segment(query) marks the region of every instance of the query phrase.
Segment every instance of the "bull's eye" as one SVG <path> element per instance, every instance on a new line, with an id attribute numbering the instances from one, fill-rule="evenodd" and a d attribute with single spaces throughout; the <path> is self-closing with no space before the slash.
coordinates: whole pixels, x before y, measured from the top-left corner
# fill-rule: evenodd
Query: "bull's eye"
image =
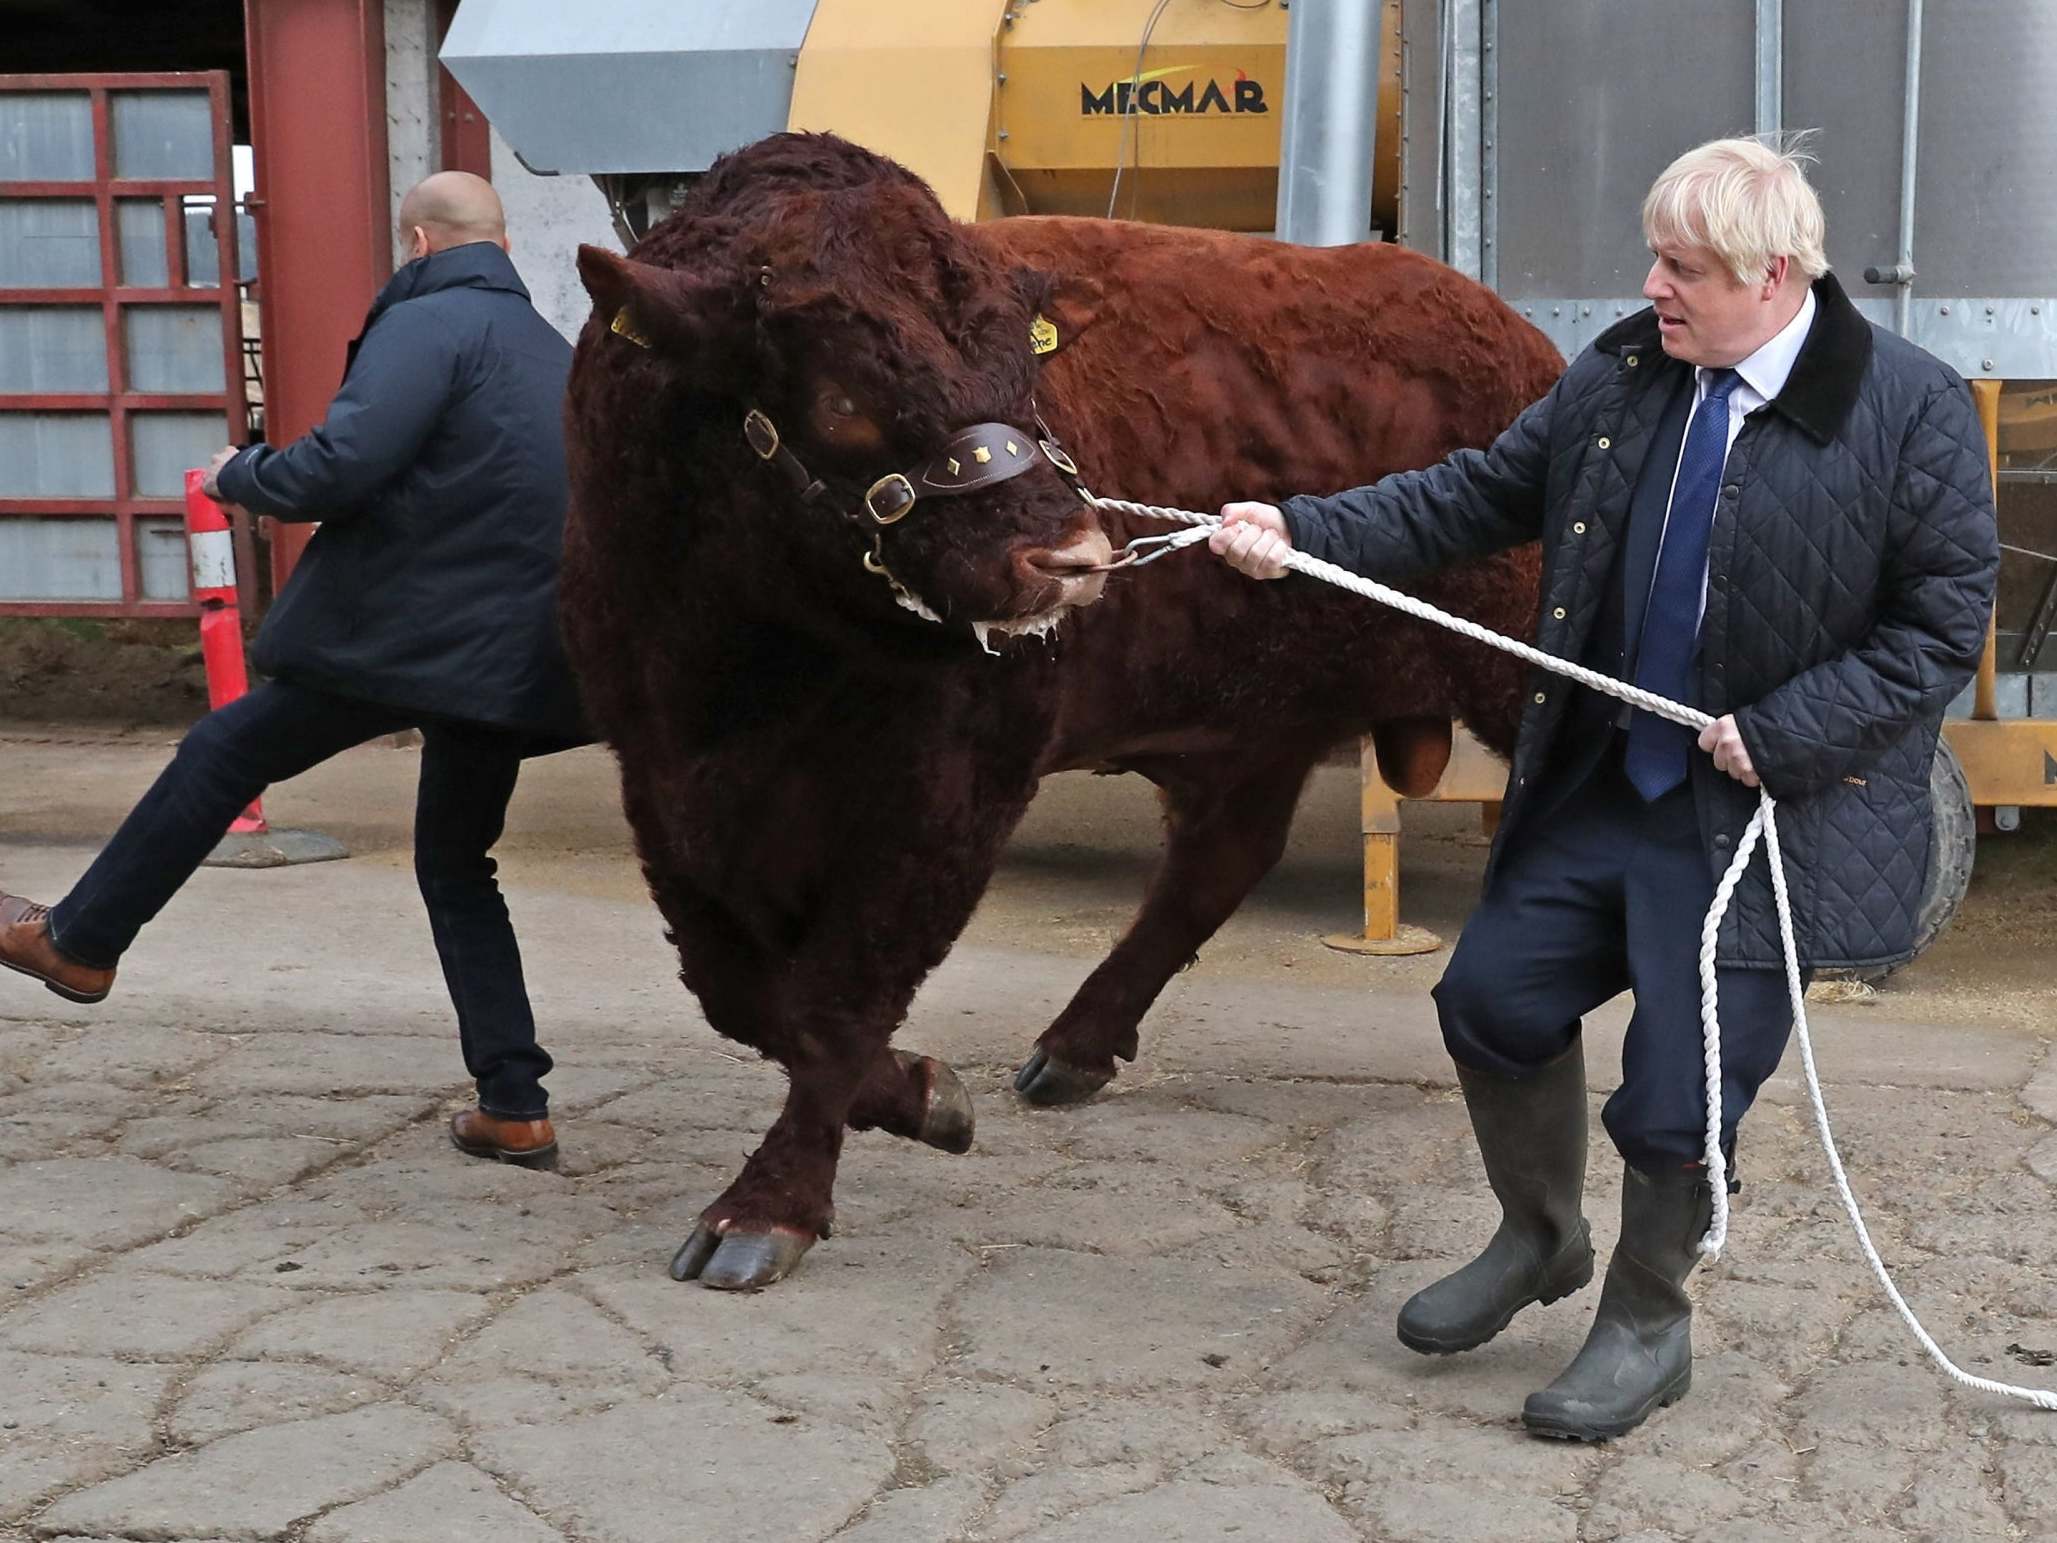
<path id="1" fill-rule="evenodd" d="M 829 381 L 822 381 L 813 393 L 810 417 L 814 437 L 824 448 L 853 455 L 871 454 L 882 447 L 883 438 L 876 423 L 859 405 L 851 392 Z"/>

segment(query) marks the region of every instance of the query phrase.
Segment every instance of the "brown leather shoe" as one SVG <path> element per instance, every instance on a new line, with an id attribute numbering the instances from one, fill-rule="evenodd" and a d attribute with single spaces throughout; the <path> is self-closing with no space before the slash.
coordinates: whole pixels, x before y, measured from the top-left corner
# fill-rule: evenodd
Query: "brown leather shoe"
<path id="1" fill-rule="evenodd" d="M 43 982 L 50 991 L 72 1002 L 90 1005 L 106 999 L 116 975 L 114 968 L 95 968 L 76 962 L 59 951 L 49 939 L 48 908 L 16 895 L 0 893 L 0 965 Z"/>
<path id="2" fill-rule="evenodd" d="M 557 1143 L 550 1119 L 510 1119 L 475 1108 L 458 1112 L 451 1118 L 449 1128 L 453 1144 L 467 1155 L 516 1163 L 525 1166 L 545 1165 L 555 1158 Z"/>

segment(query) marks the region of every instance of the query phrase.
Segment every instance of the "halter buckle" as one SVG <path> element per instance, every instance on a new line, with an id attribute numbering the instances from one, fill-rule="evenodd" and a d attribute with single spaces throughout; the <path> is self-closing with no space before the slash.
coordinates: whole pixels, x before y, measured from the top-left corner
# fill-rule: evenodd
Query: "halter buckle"
<path id="1" fill-rule="evenodd" d="M 880 478 L 865 493 L 863 501 L 866 510 L 879 526 L 889 526 L 904 518 L 916 504 L 917 496 L 914 487 L 905 475 L 894 471 Z"/>
<path id="2" fill-rule="evenodd" d="M 779 431 L 767 415 L 753 407 L 746 414 L 743 424 L 744 437 L 752 450 L 762 460 L 769 461 L 776 457 L 781 447 Z"/>

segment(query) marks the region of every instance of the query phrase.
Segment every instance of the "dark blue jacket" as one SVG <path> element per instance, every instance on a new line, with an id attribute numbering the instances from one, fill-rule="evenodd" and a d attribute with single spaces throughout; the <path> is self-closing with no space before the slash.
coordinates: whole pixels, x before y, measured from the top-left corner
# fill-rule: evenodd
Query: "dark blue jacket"
<path id="1" fill-rule="evenodd" d="M 1941 716 L 1978 665 L 1992 603 L 1999 552 L 1985 441 L 1964 381 L 1934 356 L 1864 321 L 1831 275 L 1816 281 L 1817 315 L 1780 396 L 1748 418 L 1728 455 L 1714 517 L 1693 704 L 1712 715 L 1734 714 L 1755 768 L 1776 800 L 1803 961 L 1816 967 L 1889 965 L 1911 954 L 1930 852 L 1930 778 Z M 1587 652 L 1611 583 L 1639 471 L 1687 368 L 1661 350 L 1653 311 L 1614 325 L 1494 445 L 1336 497 L 1291 499 L 1283 506 L 1295 547 L 1377 579 L 1400 577 L 1540 537 L 1545 562 L 1537 646 L 1574 660 Z M 1517 743 L 1493 861 L 1530 820 L 1578 687 L 1537 671 Z M 1767 872 L 1760 856 L 1736 893 L 1719 940 L 1722 963 L 1771 969 L 1782 959 Z M 1712 873 L 1725 869 L 1758 796 L 1696 753 L 1691 774 Z"/>
<path id="2" fill-rule="evenodd" d="M 254 652 L 259 668 L 283 679 L 387 706 L 570 742 L 587 737 L 556 621 L 556 587 L 568 493 L 561 417 L 571 347 L 534 309 L 506 253 L 493 243 L 449 248 L 403 266 L 380 293 L 348 358 L 343 384 L 321 425 L 287 447 L 251 446 L 224 467 L 217 478 L 223 499 L 283 520 L 323 522 L 263 624 Z"/>

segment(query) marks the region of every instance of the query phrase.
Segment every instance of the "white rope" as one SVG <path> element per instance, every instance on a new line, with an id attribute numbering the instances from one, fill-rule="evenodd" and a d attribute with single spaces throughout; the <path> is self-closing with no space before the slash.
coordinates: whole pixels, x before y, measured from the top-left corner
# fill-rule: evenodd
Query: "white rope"
<path id="1" fill-rule="evenodd" d="M 1710 1227 L 1699 1243 L 1700 1253 L 1714 1257 L 1726 1242 L 1728 1219 L 1726 1164 L 1720 1141 L 1722 1093 L 1716 954 L 1720 925 L 1735 889 L 1762 839 L 1771 876 L 1789 994 L 1818 1133 L 1840 1196 L 1865 1257 L 1888 1298 L 1924 1349 L 1945 1373 L 1964 1386 L 2026 1401 L 2042 1409 L 2057 1411 L 2057 1392 L 2011 1385 L 1969 1374 L 1954 1364 L 1923 1327 L 1898 1290 L 1870 1238 L 1833 1139 L 1813 1055 L 1786 878 L 1778 837 L 1775 800 L 1760 788 L 1760 803 L 1718 885 L 1703 925 L 1699 959 L 1707 1118 L 1703 1150 L 1713 1205 Z M 1699 730 L 1714 721 L 1708 714 L 1601 674 L 1495 632 L 1384 585 L 1296 550 L 1284 556 L 1285 566 L 1472 639 L 1690 729 Z M 1108 511 L 1187 525 L 1192 529 L 1152 540 L 1158 557 L 1206 539 L 1220 517 L 1187 510 L 1094 496 L 1095 505 Z"/>

